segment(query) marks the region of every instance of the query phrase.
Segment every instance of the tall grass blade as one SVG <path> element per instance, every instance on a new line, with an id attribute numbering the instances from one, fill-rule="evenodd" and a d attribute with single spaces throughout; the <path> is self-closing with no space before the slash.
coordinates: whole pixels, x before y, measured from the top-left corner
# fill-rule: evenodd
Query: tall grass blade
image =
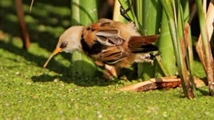
<path id="1" fill-rule="evenodd" d="M 140 30 L 143 35 L 148 36 L 146 35 L 151 35 L 158 34 L 159 32 L 161 17 L 161 13 L 158 11 L 161 11 L 162 8 L 160 3 L 159 0 L 152 0 L 154 1 L 148 0 L 142 0 L 144 1 L 139 0 L 137 1 L 136 2 L 136 10 L 137 18 L 141 27 Z M 156 67 L 158 64 L 157 65 L 155 61 L 154 65 L 149 64 L 151 63 L 146 63 L 138 64 L 138 74 L 143 80 L 147 80 L 151 78 L 154 78 L 156 74 L 157 67 Z M 160 70 L 163 71 L 165 70 Z"/>
<path id="2" fill-rule="evenodd" d="M 212 97 L 214 94 L 214 63 L 211 51 L 211 47 L 209 41 L 211 38 L 211 32 L 208 32 L 207 26 L 211 26 L 213 21 L 209 22 L 206 23 L 205 14 L 204 10 L 203 12 L 203 8 L 202 1 L 200 0 L 196 0 L 196 4 L 197 4 L 199 20 L 200 26 L 201 34 L 198 41 L 197 46 L 197 48 L 196 48 L 199 55 L 201 61 L 205 70 L 208 82 L 209 92 L 209 93 Z M 211 2 L 211 6 L 212 8 L 214 3 L 212 0 Z M 214 17 L 211 17 L 214 15 L 212 15 L 208 17 L 211 18 L 212 21 Z M 213 13 L 214 12 L 210 13 L 213 14 Z M 208 18 L 207 21 L 209 20 L 210 21 Z"/>
<path id="3" fill-rule="evenodd" d="M 191 74 L 189 71 L 187 65 L 188 67 L 186 52 L 184 32 L 183 19 L 183 13 L 180 1 L 178 0 L 174 1 L 168 0 L 161 0 L 161 1 L 169 22 L 169 26 L 172 39 L 173 46 L 175 54 L 176 61 L 178 68 L 179 75 L 181 78 L 182 87 L 185 95 L 187 97 L 190 99 L 194 98 L 193 88 L 193 84 L 191 80 Z"/>
<path id="4" fill-rule="evenodd" d="M 159 75 L 162 76 L 173 76 L 175 75 L 177 71 L 176 62 L 173 46 L 171 37 L 169 27 L 168 21 L 165 11 L 163 10 L 162 18 L 161 23 L 161 29 L 160 38 L 158 42 L 158 46 L 161 53 L 161 61 L 166 70 L 167 71 L 163 74 L 165 75 Z"/>
<path id="5" fill-rule="evenodd" d="M 91 23 L 97 21 L 98 12 L 97 9 L 97 0 L 71 0 L 71 25 L 82 25 L 86 26 Z M 81 77 L 87 77 L 92 78 L 96 76 L 97 70 L 96 66 L 93 61 L 81 52 L 79 51 L 75 51 L 72 55 L 72 68 L 71 66 L 72 71 L 72 75 L 77 75 Z"/>

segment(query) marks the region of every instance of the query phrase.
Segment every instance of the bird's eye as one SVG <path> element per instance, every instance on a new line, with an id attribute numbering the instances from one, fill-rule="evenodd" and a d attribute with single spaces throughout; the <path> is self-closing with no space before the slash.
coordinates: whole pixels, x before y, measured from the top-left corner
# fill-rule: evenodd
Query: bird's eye
<path id="1" fill-rule="evenodd" d="M 68 42 L 66 41 L 64 41 L 60 46 L 60 48 L 64 48 L 67 47 Z"/>
<path id="2" fill-rule="evenodd" d="M 90 30 L 91 29 L 90 26 L 86 28 L 86 30 Z"/>

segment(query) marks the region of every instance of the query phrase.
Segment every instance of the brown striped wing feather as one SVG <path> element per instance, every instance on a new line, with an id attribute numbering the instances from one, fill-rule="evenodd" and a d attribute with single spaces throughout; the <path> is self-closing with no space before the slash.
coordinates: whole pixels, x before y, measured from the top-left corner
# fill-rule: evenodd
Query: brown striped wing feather
<path id="1" fill-rule="evenodd" d="M 153 44 L 158 40 L 159 36 L 160 35 L 153 35 L 151 36 L 132 36 L 129 41 L 128 44 L 128 46 L 133 53 L 144 53 L 153 51 L 157 51 L 159 49 L 154 45 Z"/>
<path id="2" fill-rule="evenodd" d="M 119 46 L 114 46 L 110 47 L 106 48 L 108 49 L 101 50 L 103 51 L 98 54 L 91 56 L 94 58 L 99 61 L 101 61 L 105 63 L 113 65 L 114 64 L 119 63 L 117 62 L 121 61 L 129 56 L 129 54 L 123 47 Z"/>

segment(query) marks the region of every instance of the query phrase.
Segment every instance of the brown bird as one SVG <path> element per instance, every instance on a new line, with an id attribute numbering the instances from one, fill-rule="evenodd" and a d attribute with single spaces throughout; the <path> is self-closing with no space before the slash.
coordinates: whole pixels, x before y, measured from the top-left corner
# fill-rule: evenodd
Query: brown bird
<path id="1" fill-rule="evenodd" d="M 90 24 L 88 27 L 78 26 L 73 26 L 66 30 L 60 37 L 56 48 L 44 65 L 45 68 L 51 58 L 56 54 L 60 52 L 71 52 L 75 50 L 80 50 L 93 59 L 98 66 L 105 66 L 104 77 L 108 79 L 112 77 L 112 76 L 117 77 L 117 68 L 125 68 L 129 67 L 135 62 L 143 62 L 149 59 L 145 54 L 146 53 L 159 50 L 154 44 L 157 40 L 160 35 L 145 36 L 141 36 L 135 27 L 134 23 L 131 22 L 127 24 L 118 21 L 114 21 L 107 19 L 102 18 L 98 22 Z"/>

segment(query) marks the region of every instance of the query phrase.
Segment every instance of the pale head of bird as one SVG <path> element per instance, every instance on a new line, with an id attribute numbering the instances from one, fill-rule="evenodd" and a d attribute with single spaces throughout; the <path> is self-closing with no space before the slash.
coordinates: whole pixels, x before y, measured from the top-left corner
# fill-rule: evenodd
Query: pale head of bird
<path id="1" fill-rule="evenodd" d="M 80 50 L 82 49 L 80 39 L 81 41 L 82 32 L 84 27 L 82 26 L 73 26 L 69 28 L 60 36 L 60 37 L 56 47 L 55 49 L 46 62 L 43 67 L 46 67 L 48 63 L 54 55 L 55 55 L 60 52 L 67 52 L 72 53 L 72 51 L 76 50 Z"/>

